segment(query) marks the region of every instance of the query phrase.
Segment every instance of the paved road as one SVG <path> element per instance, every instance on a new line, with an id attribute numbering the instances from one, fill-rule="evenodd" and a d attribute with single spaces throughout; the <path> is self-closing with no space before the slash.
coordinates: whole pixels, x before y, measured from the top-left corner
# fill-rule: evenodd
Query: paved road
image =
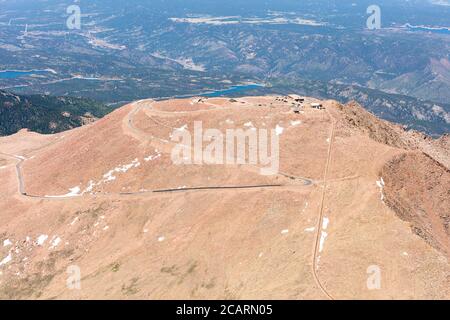
<path id="1" fill-rule="evenodd" d="M 279 184 L 259 184 L 257 185 L 231 186 L 211 186 L 195 187 L 177 188 L 159 189 L 144 191 L 113 194 L 106 194 L 84 195 L 87 196 L 104 197 L 119 196 L 125 196 L 138 195 L 153 194 L 185 192 L 202 191 L 234 190 L 268 189 L 280 188 L 295 189 L 296 186 L 292 186 Z M 53 200 L 70 199 L 82 197 L 82 195 L 78 196 L 40 196 L 27 194 L 25 190 L 22 170 L 22 166 L 26 159 L 18 156 L 0 152 L 1 155 L 17 160 L 16 166 L 15 164 L 18 183 L 18 192 L 23 196 L 31 198 L 40 199 Z"/>
<path id="2" fill-rule="evenodd" d="M 153 108 L 153 104 L 157 101 L 151 100 L 141 100 L 133 104 L 135 105 L 134 109 L 128 114 L 126 123 L 131 134 L 137 139 L 143 142 L 147 142 L 152 140 L 156 140 L 172 147 L 176 143 L 171 141 L 165 140 L 142 131 L 135 126 L 133 121 L 134 117 L 141 109 L 145 108 L 145 112 L 148 117 L 154 122 L 159 125 L 166 127 L 172 130 L 176 130 L 176 128 L 164 124 L 157 120 L 152 117 L 151 113 L 156 114 L 160 113 L 160 111 Z M 302 181 L 305 186 L 313 185 L 316 182 L 306 177 L 300 177 L 288 173 L 280 172 L 278 175 L 296 181 Z M 248 164 L 245 166 L 260 170 L 261 168 L 254 165 Z M 218 108 L 213 110 L 220 110 L 220 106 L 213 104 L 209 104 Z M 167 112 L 162 111 L 160 116 L 167 116 Z M 146 105 L 141 105 L 146 101 Z"/>
<path id="3" fill-rule="evenodd" d="M 10 158 L 11 158 L 18 161 L 15 166 L 18 183 L 18 192 L 23 195 L 26 195 L 24 191 L 24 185 L 22 173 L 21 168 L 22 163 L 25 161 L 25 158 L 14 155 L 8 154 L 1 152 L 0 151 L 0 155 Z"/>
<path id="4" fill-rule="evenodd" d="M 279 188 L 283 187 L 289 189 L 295 189 L 296 186 L 292 185 L 274 184 L 256 184 L 258 185 L 234 186 L 207 186 L 183 188 L 170 188 L 166 189 L 135 192 L 112 194 L 95 194 L 96 197 L 127 196 L 151 194 L 171 193 L 180 192 L 207 191 L 230 190 L 239 190 L 264 189 Z M 2 155 L 16 160 L 17 162 L 15 166 L 18 184 L 18 191 L 21 196 L 37 199 L 52 200 L 58 200 L 71 199 L 92 195 L 69 196 L 41 196 L 28 194 L 25 190 L 22 167 L 26 159 L 25 157 L 0 152 L 0 155 Z M 142 100 L 133 103 L 134 107 L 132 111 L 128 114 L 124 120 L 129 131 L 136 139 L 147 142 L 150 140 L 155 140 L 172 145 L 173 143 L 169 141 L 155 137 L 138 129 L 134 125 L 133 118 L 142 108 L 142 102 L 150 102 L 149 108 L 153 111 L 152 106 L 155 101 L 151 100 Z M 280 173 L 280 175 L 290 179 L 303 181 L 303 186 L 309 186 L 314 183 L 312 180 L 283 173 Z M 34 151 L 44 148 L 49 145 L 46 145 Z M 59 141 L 57 141 L 50 143 L 53 144 Z M 254 167 L 259 169 L 259 167 L 255 166 Z"/>
<path id="5" fill-rule="evenodd" d="M 315 281 L 322 292 L 330 299 L 334 299 L 327 291 L 320 280 L 317 272 L 317 268 L 320 244 L 320 239 L 323 226 L 324 208 L 325 196 L 328 183 L 332 181 L 337 181 L 349 179 L 354 179 L 359 177 L 351 177 L 332 180 L 327 179 L 332 156 L 332 148 L 334 140 L 335 119 L 327 109 L 327 112 L 331 120 L 330 137 L 326 164 L 324 172 L 321 201 L 315 244 L 314 243 L 312 270 Z M 94 194 L 95 197 L 103 196 L 107 197 L 116 196 L 129 196 L 151 194 L 210 191 L 237 190 L 268 189 L 277 189 L 284 188 L 289 189 L 303 187 L 299 185 L 270 184 L 270 185 L 225 186 L 196 187 L 169 189 L 113 194 Z M 25 191 L 22 169 L 22 166 L 26 159 L 20 156 L 8 154 L 0 152 L 1 155 L 17 160 L 16 166 L 16 171 L 18 183 L 18 192 L 25 197 L 49 200 L 60 200 L 78 198 L 76 197 L 66 196 L 56 197 L 28 195 Z M 171 144 L 169 141 L 155 137 L 144 132 L 135 127 L 133 121 L 134 116 L 141 110 L 143 100 L 133 103 L 134 107 L 124 120 L 129 131 L 136 139 L 148 141 L 156 139 L 161 142 Z M 280 173 L 281 176 L 294 180 L 298 180 L 303 181 L 303 186 L 309 186 L 317 183 L 310 179 L 302 177 L 298 177 L 284 173 Z M 154 101 L 147 106 L 151 111 L 156 112 L 152 107 Z M 144 101 L 149 103 L 149 100 Z M 147 116 L 151 117 L 148 113 Z"/>

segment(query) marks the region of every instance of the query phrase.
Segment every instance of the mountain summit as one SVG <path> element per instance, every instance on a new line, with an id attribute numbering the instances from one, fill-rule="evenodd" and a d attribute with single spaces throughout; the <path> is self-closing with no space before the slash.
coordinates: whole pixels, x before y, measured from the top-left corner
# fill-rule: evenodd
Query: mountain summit
<path id="1" fill-rule="evenodd" d="M 235 98 L 195 98 L 161 101 L 141 100 L 122 107 L 92 124 L 53 135 L 43 135 L 23 130 L 12 136 L 0 138 L 0 242 L 0 299 L 38 298 L 75 299 L 83 298 L 206 299 L 321 299 L 450 298 L 448 283 L 450 182 L 448 136 L 437 140 L 377 118 L 354 102 L 344 105 L 334 101 L 292 95 Z M 271 137 L 268 151 L 278 143 L 279 170 L 269 175 L 260 174 L 261 162 L 252 160 L 251 147 L 233 162 L 216 163 L 193 157 L 192 163 L 173 163 L 173 154 L 180 137 L 192 137 L 192 144 L 181 143 L 189 153 L 201 138 L 205 156 L 213 140 L 210 136 L 242 131 L 251 142 L 253 132 L 266 133 Z M 81 275 L 81 290 L 68 284 L 68 274 L 75 270 Z M 375 288 L 369 285 L 372 270 L 379 272 L 381 285 Z M 203 135 L 199 138 L 194 129 L 201 122 Z M 214 155 L 221 150 L 217 142 Z"/>

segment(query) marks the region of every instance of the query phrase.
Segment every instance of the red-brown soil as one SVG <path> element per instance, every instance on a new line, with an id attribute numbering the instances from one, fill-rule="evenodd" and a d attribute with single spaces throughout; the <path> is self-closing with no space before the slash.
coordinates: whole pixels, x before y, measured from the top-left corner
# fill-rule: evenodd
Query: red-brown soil
<path id="1" fill-rule="evenodd" d="M 321 110 L 312 109 L 309 103 L 319 101 L 308 97 L 299 115 L 293 112 L 291 99 L 283 97 L 249 97 L 232 100 L 198 98 L 159 102 L 144 100 L 122 107 L 101 120 L 77 129 L 55 135 L 44 136 L 25 131 L 0 140 L 0 299 L 364 299 L 449 299 L 448 209 L 449 205 L 448 143 L 445 137 L 436 141 L 377 118 L 355 103 L 341 105 L 333 101 L 322 101 L 325 108 Z M 280 138 L 280 173 L 272 176 L 262 176 L 257 165 L 174 165 L 169 156 L 174 144 L 169 139 L 175 128 L 193 129 L 194 121 L 202 121 L 203 128 L 283 128 Z M 67 286 L 69 266 L 78 266 L 81 272 L 81 290 L 73 290 Z M 372 291 L 367 285 L 370 266 L 380 267 L 381 287 Z M 75 197 L 67 196 L 73 188 L 80 188 Z M 152 192 L 179 188 L 178 192 Z"/>

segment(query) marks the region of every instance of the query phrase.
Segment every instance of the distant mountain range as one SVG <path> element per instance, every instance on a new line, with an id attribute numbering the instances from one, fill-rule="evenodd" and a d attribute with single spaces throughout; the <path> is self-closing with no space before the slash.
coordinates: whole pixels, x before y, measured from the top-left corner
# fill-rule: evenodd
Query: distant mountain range
<path id="1" fill-rule="evenodd" d="M 298 79 L 287 80 L 277 79 L 270 79 L 271 88 L 261 88 L 259 92 L 255 92 L 255 94 L 261 93 L 261 91 L 286 94 L 294 92 L 305 95 L 309 94 L 317 97 L 337 100 L 343 103 L 349 102 L 353 100 L 365 106 L 366 109 L 383 119 L 401 124 L 408 128 L 414 129 L 436 137 L 450 132 L 450 103 L 438 103 L 428 100 L 424 100 L 409 96 L 400 94 L 387 93 L 383 91 L 354 85 L 350 85 L 327 82 Z"/>
<path id="2" fill-rule="evenodd" d="M 287 0 L 267 1 L 252 0 L 215 3 L 206 0 L 188 1 L 156 1 L 131 0 L 125 5 L 121 2 L 98 0 L 82 4 L 84 14 L 81 30 L 70 30 L 65 27 L 66 6 L 55 0 L 36 0 L 31 7 L 26 1 L 4 4 L 6 12 L 0 19 L 0 88 L 19 94 L 42 94 L 83 97 L 117 105 L 149 97 L 156 98 L 199 94 L 249 82 L 270 83 L 273 90 L 258 90 L 258 94 L 302 91 L 305 95 L 332 98 L 345 102 L 354 99 L 379 116 L 435 135 L 449 132 L 450 76 L 450 35 L 447 31 L 450 7 L 445 5 L 448 1 L 415 0 L 411 1 L 381 0 L 376 3 L 382 8 L 382 30 L 368 30 L 366 9 L 373 1 L 338 2 L 326 0 L 302 1 Z"/>
<path id="3" fill-rule="evenodd" d="M 437 137 L 450 132 L 450 104 L 435 103 L 404 95 L 388 93 L 379 90 L 366 88 L 355 85 L 346 85 L 316 80 L 271 78 L 266 80 L 265 86 L 241 86 L 234 90 L 223 90 L 213 91 L 215 96 L 221 96 L 238 97 L 244 95 L 289 94 L 294 93 L 313 96 L 325 99 L 334 99 L 343 103 L 347 103 L 354 100 L 363 105 L 370 111 L 381 118 L 404 125 L 405 127 L 421 131 L 433 137 Z M 55 133 L 78 127 L 102 117 L 123 104 L 107 105 L 90 99 L 67 97 L 56 97 L 45 95 L 19 95 L 0 90 L 0 135 L 7 135 L 12 134 L 23 128 L 27 128 L 33 131 L 41 133 Z"/>

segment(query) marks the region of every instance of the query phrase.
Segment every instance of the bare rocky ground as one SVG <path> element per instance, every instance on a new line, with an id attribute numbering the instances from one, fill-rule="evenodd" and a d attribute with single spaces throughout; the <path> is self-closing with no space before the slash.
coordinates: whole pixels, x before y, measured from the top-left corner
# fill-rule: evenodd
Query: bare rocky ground
<path id="1" fill-rule="evenodd" d="M 99 121 L 71 131 L 46 136 L 24 131 L 0 140 L 0 299 L 179 299 L 449 299 L 449 237 L 448 216 L 450 184 L 448 136 L 435 140 L 378 119 L 356 104 L 341 105 L 333 101 L 323 101 L 324 110 L 311 109 L 310 103 L 318 100 L 308 98 L 300 114 L 292 112 L 293 100 L 285 97 L 254 97 L 235 99 L 188 99 L 162 102 L 142 101 L 122 107 Z M 202 121 L 203 127 L 224 130 L 228 128 L 280 128 L 280 175 L 262 176 L 257 167 L 248 165 L 174 165 L 169 155 L 174 145 L 169 141 L 174 128 L 193 129 L 194 121 Z M 73 290 L 67 286 L 67 267 L 78 266 L 81 272 L 81 290 Z M 373 265 L 380 269 L 381 287 L 371 291 L 367 285 Z M 163 189 L 181 189 L 177 192 L 151 192 Z M 261 186 L 240 189 L 239 186 Z M 19 190 L 20 177 L 24 190 Z"/>

